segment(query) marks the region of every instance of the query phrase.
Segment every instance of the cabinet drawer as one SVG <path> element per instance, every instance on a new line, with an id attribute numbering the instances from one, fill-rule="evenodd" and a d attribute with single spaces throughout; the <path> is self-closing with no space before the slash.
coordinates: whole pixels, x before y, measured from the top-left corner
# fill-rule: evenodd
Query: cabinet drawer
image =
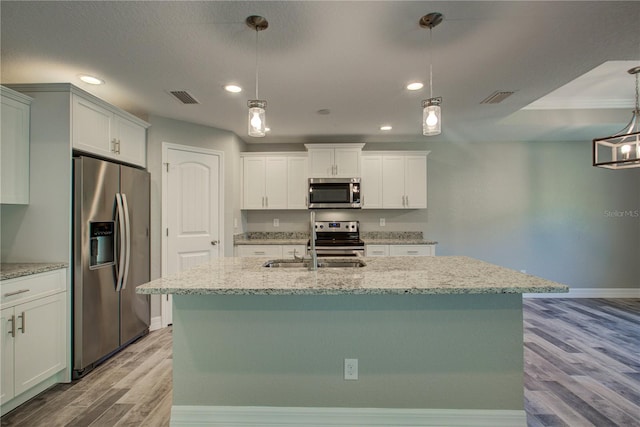
<path id="1" fill-rule="evenodd" d="M 236 252 L 237 256 L 242 257 L 282 257 L 282 250 L 280 245 L 240 245 L 236 247 Z"/>
<path id="2" fill-rule="evenodd" d="M 295 252 L 295 256 L 300 257 L 304 256 L 306 252 L 306 245 L 282 245 L 282 257 L 285 258 L 292 258 L 294 255 L 294 250 Z"/>
<path id="3" fill-rule="evenodd" d="M 374 257 L 389 256 L 389 246 L 387 245 L 366 245 L 365 248 L 366 256 L 369 257 Z"/>
<path id="4" fill-rule="evenodd" d="M 390 256 L 432 256 L 432 247 L 429 245 L 390 245 Z"/>
<path id="5" fill-rule="evenodd" d="M 14 305 L 57 293 L 66 290 L 66 269 L 60 269 L 47 272 L 7 280 L 0 282 L 0 289 L 2 297 L 2 308 L 10 307 Z"/>

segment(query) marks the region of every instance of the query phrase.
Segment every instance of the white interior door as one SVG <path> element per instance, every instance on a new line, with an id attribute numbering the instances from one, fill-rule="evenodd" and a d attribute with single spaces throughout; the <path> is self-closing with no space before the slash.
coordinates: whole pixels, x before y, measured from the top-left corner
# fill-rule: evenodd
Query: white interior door
<path id="1" fill-rule="evenodd" d="M 176 273 L 210 261 L 222 255 L 222 231 L 221 224 L 222 206 L 221 153 L 216 153 L 209 150 L 165 144 L 163 152 L 164 162 L 163 175 L 165 175 L 163 196 L 164 237 L 166 252 L 163 265 L 163 275 Z M 172 323 L 171 308 L 171 296 L 164 296 L 162 307 L 162 322 L 164 326 Z"/>

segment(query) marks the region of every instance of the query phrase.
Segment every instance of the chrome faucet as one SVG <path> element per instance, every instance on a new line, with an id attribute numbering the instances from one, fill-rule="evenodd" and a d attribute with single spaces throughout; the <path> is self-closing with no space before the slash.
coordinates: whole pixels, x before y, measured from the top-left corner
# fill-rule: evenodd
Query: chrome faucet
<path id="1" fill-rule="evenodd" d="M 311 261 L 309 265 L 309 271 L 316 271 L 318 268 L 318 264 L 316 246 L 316 241 L 315 218 L 315 211 L 311 210 L 310 213 L 310 251 Z"/>

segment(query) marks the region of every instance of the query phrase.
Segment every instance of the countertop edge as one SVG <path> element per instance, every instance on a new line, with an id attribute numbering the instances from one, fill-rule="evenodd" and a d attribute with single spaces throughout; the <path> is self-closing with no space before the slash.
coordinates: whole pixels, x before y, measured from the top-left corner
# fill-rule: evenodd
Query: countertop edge
<path id="1" fill-rule="evenodd" d="M 65 262 L 55 262 L 51 263 L 0 263 L 0 281 L 3 281 L 37 274 L 69 267 L 69 264 Z"/>

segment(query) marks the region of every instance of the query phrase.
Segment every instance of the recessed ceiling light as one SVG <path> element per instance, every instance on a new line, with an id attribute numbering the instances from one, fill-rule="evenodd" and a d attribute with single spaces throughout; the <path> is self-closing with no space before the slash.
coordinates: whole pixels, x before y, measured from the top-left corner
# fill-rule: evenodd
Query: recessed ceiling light
<path id="1" fill-rule="evenodd" d="M 100 85 L 105 83 L 104 81 L 96 77 L 88 75 L 79 75 L 80 80 L 86 83 L 94 85 Z"/>
<path id="2" fill-rule="evenodd" d="M 380 127 L 380 130 L 383 131 L 388 131 L 392 129 L 392 126 L 388 125 L 384 125 Z"/>
<path id="3" fill-rule="evenodd" d="M 406 89 L 412 91 L 414 91 L 422 89 L 424 85 L 423 84 L 422 82 L 413 82 L 408 84 L 407 83 Z"/>
<path id="4" fill-rule="evenodd" d="M 224 86 L 224 89 L 229 92 L 234 93 L 238 93 L 242 91 L 242 88 L 239 86 L 231 84 L 229 84 Z"/>

